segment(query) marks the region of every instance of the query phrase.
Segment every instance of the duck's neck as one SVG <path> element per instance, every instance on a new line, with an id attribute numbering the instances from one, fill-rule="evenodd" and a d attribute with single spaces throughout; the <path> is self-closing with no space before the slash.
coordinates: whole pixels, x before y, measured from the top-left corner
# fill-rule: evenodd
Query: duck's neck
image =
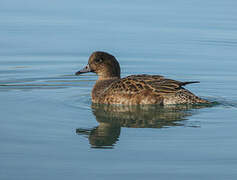
<path id="1" fill-rule="evenodd" d="M 106 71 L 102 71 L 97 73 L 98 77 L 98 80 L 107 80 L 116 79 L 120 79 L 120 72 Z"/>
<path id="2" fill-rule="evenodd" d="M 92 95 L 92 100 L 95 104 L 101 96 L 105 89 L 110 86 L 111 83 L 118 80 L 119 78 L 120 80 L 120 77 L 116 77 L 104 78 L 103 76 L 103 78 L 99 76 L 99 77 L 94 86 L 92 92 L 91 97 Z"/>

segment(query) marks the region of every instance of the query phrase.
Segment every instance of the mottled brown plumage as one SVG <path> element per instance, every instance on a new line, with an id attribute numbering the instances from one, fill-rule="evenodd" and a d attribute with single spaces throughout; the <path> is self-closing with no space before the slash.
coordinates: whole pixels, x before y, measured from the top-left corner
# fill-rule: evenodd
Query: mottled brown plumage
<path id="1" fill-rule="evenodd" d="M 94 52 L 90 57 L 87 66 L 82 70 L 77 72 L 76 75 L 88 72 L 95 72 L 99 77 L 94 86 L 92 92 L 92 102 L 102 104 L 124 104 L 128 105 L 147 104 L 158 104 L 162 105 L 173 104 L 187 104 L 206 103 L 210 103 L 205 100 L 198 97 L 183 87 L 184 86 L 191 83 L 198 83 L 197 81 L 187 82 L 183 82 L 165 78 L 165 77 L 158 75 L 148 75 L 144 74 L 140 75 L 134 75 L 128 76 L 124 78 L 120 78 L 120 67 L 118 62 L 115 57 L 105 52 Z"/>

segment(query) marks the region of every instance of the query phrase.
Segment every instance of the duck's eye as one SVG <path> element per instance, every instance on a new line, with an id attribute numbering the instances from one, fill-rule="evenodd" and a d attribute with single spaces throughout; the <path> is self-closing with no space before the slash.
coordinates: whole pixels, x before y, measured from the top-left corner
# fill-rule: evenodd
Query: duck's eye
<path id="1" fill-rule="evenodd" d="M 101 59 L 96 59 L 94 60 L 98 63 L 100 63 L 104 60 L 100 58 Z"/>

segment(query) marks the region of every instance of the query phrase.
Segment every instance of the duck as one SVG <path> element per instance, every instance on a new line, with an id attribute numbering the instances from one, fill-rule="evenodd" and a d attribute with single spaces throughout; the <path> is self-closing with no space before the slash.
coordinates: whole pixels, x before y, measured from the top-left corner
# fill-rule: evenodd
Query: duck
<path id="1" fill-rule="evenodd" d="M 147 74 L 131 75 L 121 78 L 121 74 L 119 62 L 117 60 L 114 56 L 106 52 L 100 51 L 96 51 L 91 54 L 89 58 L 88 63 L 84 68 L 74 74 L 79 75 L 90 72 L 95 73 L 99 76 L 93 88 L 91 93 L 92 103 L 98 104 L 133 105 L 142 105 L 155 104 L 164 106 L 165 105 L 190 104 L 210 103 L 209 101 L 201 98 L 197 96 L 188 90 L 183 87 L 186 85 L 195 83 L 199 83 L 199 81 L 190 81 L 184 82 L 166 78 L 160 75 L 149 75 Z"/>

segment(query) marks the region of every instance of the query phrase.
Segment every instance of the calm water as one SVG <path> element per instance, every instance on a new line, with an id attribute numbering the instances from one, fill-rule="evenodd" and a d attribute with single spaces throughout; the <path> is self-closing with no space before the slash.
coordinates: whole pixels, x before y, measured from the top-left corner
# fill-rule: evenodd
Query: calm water
<path id="1" fill-rule="evenodd" d="M 111 1 L 82 1 L 70 0 L 34 1 L 0 0 L 0 144 L 0 180 L 83 179 L 170 179 L 198 179 L 237 179 L 237 92 L 237 10 L 237 0 L 179 1 L 138 1 L 127 2 Z M 172 106 L 165 108 L 155 106 L 143 107 L 99 106 L 91 104 L 90 92 L 97 77 L 92 74 L 76 77 L 74 73 L 85 65 L 91 52 L 96 50 L 105 50 L 115 55 L 121 64 L 122 76 L 141 73 L 158 74 L 177 80 L 200 80 L 200 84 L 189 85 L 187 88 L 202 97 L 219 103 L 209 107 Z"/>

